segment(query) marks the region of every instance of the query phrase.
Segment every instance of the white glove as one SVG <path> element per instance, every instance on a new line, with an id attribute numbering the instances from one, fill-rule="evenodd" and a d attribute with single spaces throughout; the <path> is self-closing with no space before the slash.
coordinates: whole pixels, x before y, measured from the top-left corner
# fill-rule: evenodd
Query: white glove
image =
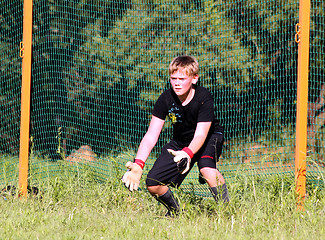
<path id="1" fill-rule="evenodd" d="M 128 170 L 124 175 L 123 174 L 122 181 L 125 185 L 131 192 L 138 189 L 140 181 L 143 171 L 141 167 L 138 164 L 128 161 L 125 166 L 129 169 Z"/>
<path id="2" fill-rule="evenodd" d="M 190 169 L 191 157 L 188 153 L 183 150 L 177 151 L 171 149 L 167 149 L 167 150 L 170 154 L 174 156 L 174 162 L 178 163 L 177 164 L 178 171 L 182 174 L 184 174 Z"/>

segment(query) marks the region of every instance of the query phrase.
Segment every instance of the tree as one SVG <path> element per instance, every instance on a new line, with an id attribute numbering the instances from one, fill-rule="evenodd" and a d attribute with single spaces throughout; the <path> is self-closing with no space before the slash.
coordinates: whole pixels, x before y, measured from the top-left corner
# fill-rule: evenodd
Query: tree
<path id="1" fill-rule="evenodd" d="M 20 1 L 1 1 L 0 6 L 0 53 L 2 57 L 0 65 L 0 153 L 6 152 L 16 154 L 19 148 L 20 109 L 21 64 L 21 59 L 19 56 L 19 51 L 20 41 L 22 41 L 22 5 Z"/>

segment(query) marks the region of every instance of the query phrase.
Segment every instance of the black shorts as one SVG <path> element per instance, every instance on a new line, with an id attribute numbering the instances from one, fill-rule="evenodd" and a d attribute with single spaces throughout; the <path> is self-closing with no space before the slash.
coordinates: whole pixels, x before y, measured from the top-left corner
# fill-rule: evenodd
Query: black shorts
<path id="1" fill-rule="evenodd" d="M 175 187 L 179 187 L 196 162 L 199 169 L 206 167 L 208 167 L 216 169 L 216 164 L 221 154 L 224 140 L 223 133 L 217 132 L 209 136 L 202 147 L 194 156 L 191 162 L 190 170 L 184 174 L 178 173 L 177 166 L 173 159 L 174 158 L 166 149 L 181 150 L 183 147 L 173 140 L 166 144 L 162 149 L 161 155 L 160 155 L 147 175 L 146 184 L 148 186 L 165 185 L 169 185 Z"/>

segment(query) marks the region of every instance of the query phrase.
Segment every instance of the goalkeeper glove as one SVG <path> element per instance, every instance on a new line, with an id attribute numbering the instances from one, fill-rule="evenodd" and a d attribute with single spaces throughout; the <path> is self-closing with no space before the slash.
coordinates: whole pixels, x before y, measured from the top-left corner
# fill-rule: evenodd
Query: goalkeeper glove
<path id="1" fill-rule="evenodd" d="M 133 190 L 137 190 L 139 186 L 140 180 L 143 172 L 142 168 L 143 169 L 145 163 L 141 160 L 137 159 L 135 159 L 133 163 L 129 161 L 130 162 L 127 162 L 125 166 L 129 169 L 128 170 L 124 175 L 123 174 L 122 181 L 127 188 L 132 192 Z"/>
<path id="2" fill-rule="evenodd" d="M 174 156 L 174 162 L 178 163 L 177 164 L 178 171 L 182 174 L 185 174 L 190 168 L 191 159 L 192 159 L 194 155 L 192 151 L 187 147 L 185 147 L 180 151 L 176 151 L 171 149 L 167 149 L 170 154 Z"/>

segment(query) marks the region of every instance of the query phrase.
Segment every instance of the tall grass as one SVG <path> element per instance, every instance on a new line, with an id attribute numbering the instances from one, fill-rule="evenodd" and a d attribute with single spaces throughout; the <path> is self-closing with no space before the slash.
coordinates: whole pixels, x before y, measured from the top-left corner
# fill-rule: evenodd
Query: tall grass
<path id="1" fill-rule="evenodd" d="M 324 239 L 325 233 L 324 219 L 325 211 L 325 205 L 324 190 L 311 184 L 308 187 L 308 194 L 305 204 L 305 212 L 297 211 L 295 193 L 293 182 L 290 176 L 272 176 L 265 178 L 253 176 L 249 177 L 238 175 L 235 180 L 228 184 L 231 200 L 228 205 L 214 203 L 213 198 L 202 198 L 182 189 L 173 190 L 180 203 L 182 210 L 179 216 L 172 218 L 164 217 L 166 210 L 153 199 L 147 191 L 129 192 L 121 183 L 119 170 L 104 180 L 101 175 L 100 179 L 93 168 L 72 166 L 68 164 L 58 164 L 56 169 L 61 173 L 51 175 L 46 171 L 47 176 L 41 179 L 32 176 L 39 170 L 34 169 L 30 178 L 30 184 L 39 188 L 41 193 L 36 196 L 30 196 L 27 201 L 18 199 L 16 193 L 12 196 L 7 194 L 5 199 L 0 197 L 0 239 L 307 239 Z"/>

